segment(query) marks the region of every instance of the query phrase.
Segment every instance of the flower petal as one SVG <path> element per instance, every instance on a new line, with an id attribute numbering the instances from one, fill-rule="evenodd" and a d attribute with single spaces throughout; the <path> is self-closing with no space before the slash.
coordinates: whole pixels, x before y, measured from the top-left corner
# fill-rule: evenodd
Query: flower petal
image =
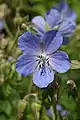
<path id="1" fill-rule="evenodd" d="M 63 14 L 62 12 L 64 19 L 72 21 L 75 21 L 77 17 L 76 13 L 73 11 L 69 9 L 67 10 L 69 11 L 64 12 Z"/>
<path id="2" fill-rule="evenodd" d="M 36 58 L 35 56 L 32 56 L 24 54 L 20 56 L 17 61 L 16 66 L 16 71 L 24 76 L 28 76 L 27 75 L 32 73 L 32 71 L 33 73 L 36 67 L 37 67 Z"/>
<path id="3" fill-rule="evenodd" d="M 68 4 L 64 3 L 66 2 L 61 2 L 60 4 L 55 7 L 59 12 L 66 11 L 68 10 Z"/>
<path id="4" fill-rule="evenodd" d="M 51 30 L 53 31 L 49 31 L 45 33 L 43 37 L 44 49 L 46 53 L 46 54 L 50 54 L 56 51 L 61 45 L 63 41 L 63 38 L 60 32 L 55 31 L 57 30 Z"/>
<path id="5" fill-rule="evenodd" d="M 65 21 L 67 20 L 63 21 L 60 26 L 59 30 L 62 34 L 64 37 L 68 37 L 72 35 L 72 34 L 75 30 L 76 26 L 75 22 L 71 21 L 67 21 L 69 20 Z"/>
<path id="6" fill-rule="evenodd" d="M 70 69 L 71 65 L 71 63 L 69 59 L 67 54 L 66 53 L 62 51 L 59 51 L 54 54 L 50 56 L 49 63 L 53 68 L 55 70 L 60 73 L 63 73 L 69 70 L 67 69 Z"/>
<path id="7" fill-rule="evenodd" d="M 46 20 L 52 29 L 54 26 L 55 26 L 60 24 L 62 20 L 61 17 L 60 13 L 55 9 L 51 8 L 53 9 L 50 9 L 47 13 L 45 17 Z"/>
<path id="8" fill-rule="evenodd" d="M 48 67 L 46 67 L 44 73 L 42 73 L 42 69 L 38 70 L 40 71 L 35 71 L 33 75 L 33 81 L 35 85 L 41 88 L 44 88 L 48 86 L 54 79 L 54 73 L 52 69 Z"/>
<path id="9" fill-rule="evenodd" d="M 35 16 L 32 20 L 32 22 L 35 26 L 34 29 L 38 32 L 39 32 L 40 35 L 43 35 L 45 31 L 45 20 L 42 18 L 44 17 L 38 16 L 36 18 Z"/>
<path id="10" fill-rule="evenodd" d="M 75 12 L 70 9 L 69 8 L 67 3 L 63 1 L 60 3 L 60 4 L 53 8 L 55 9 L 59 12 L 60 12 L 63 18 L 70 20 L 72 20 L 72 21 L 76 19 L 77 16 Z"/>
<path id="11" fill-rule="evenodd" d="M 0 33 L 4 28 L 5 30 L 5 23 L 3 19 L 0 19 Z"/>
<path id="12" fill-rule="evenodd" d="M 21 52 L 25 52 L 27 54 L 32 55 L 36 55 L 39 50 L 40 52 L 39 41 L 40 41 L 39 37 L 29 32 L 25 32 L 24 34 L 19 37 L 18 42 L 18 47 L 23 51 Z"/>
<path id="13" fill-rule="evenodd" d="M 63 43 L 61 44 L 66 45 L 71 41 L 67 38 L 67 37 L 63 37 Z"/>

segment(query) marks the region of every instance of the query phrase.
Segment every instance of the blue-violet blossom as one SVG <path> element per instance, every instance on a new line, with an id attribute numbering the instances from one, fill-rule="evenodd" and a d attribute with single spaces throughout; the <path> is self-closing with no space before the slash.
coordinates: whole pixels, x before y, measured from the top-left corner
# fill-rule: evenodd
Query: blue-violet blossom
<path id="1" fill-rule="evenodd" d="M 45 20 L 43 17 L 39 16 L 37 16 L 32 19 L 32 23 L 35 25 L 34 28 L 39 34 L 41 37 L 45 32 L 46 31 L 50 31 L 48 30 L 56 29 L 62 33 L 63 37 L 63 44 L 67 44 L 69 40 L 68 39 L 71 35 L 72 37 L 72 34 L 75 30 L 76 25 L 75 22 L 76 16 L 75 12 L 74 12 L 70 9 L 69 9 L 67 4 L 64 2 L 60 2 L 62 3 L 57 6 L 52 8 L 46 13 L 45 18 Z"/>
<path id="2" fill-rule="evenodd" d="M 5 27 L 5 23 L 3 19 L 0 19 L 0 33 Z"/>
<path id="3" fill-rule="evenodd" d="M 58 51 L 58 50 L 61 45 L 63 41 L 63 39 L 60 33 L 55 30 L 51 30 L 53 31 L 49 31 L 44 34 L 43 37 L 37 37 L 39 36 L 32 34 L 34 33 L 26 32 L 22 35 L 19 37 L 18 44 L 19 48 L 21 49 L 23 53 L 18 59 L 16 65 L 16 71 L 24 76 L 28 76 L 26 75 L 33 73 L 33 83 L 39 87 L 42 88 L 46 87 L 54 80 L 54 76 L 55 72 L 56 71 L 60 73 L 64 73 L 65 72 L 70 68 L 71 64 L 70 60 L 69 60 L 68 56 L 65 52 L 61 51 Z"/>

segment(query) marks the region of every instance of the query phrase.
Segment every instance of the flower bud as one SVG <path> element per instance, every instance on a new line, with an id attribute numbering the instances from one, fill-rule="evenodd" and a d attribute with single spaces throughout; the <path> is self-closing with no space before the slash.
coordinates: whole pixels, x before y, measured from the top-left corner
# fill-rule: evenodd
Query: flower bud
<path id="1" fill-rule="evenodd" d="M 76 85 L 74 81 L 73 80 L 69 80 L 68 79 L 67 84 L 69 87 L 69 88 L 73 89 L 76 88 Z"/>
<path id="2" fill-rule="evenodd" d="M 69 80 L 68 82 L 67 80 L 67 84 L 69 88 L 68 95 L 68 96 L 72 96 L 73 98 L 77 100 L 78 96 L 78 92 L 77 87 L 74 81 L 73 80 Z"/>
<path id="3" fill-rule="evenodd" d="M 51 119 L 52 117 L 52 112 L 51 108 L 48 108 L 46 111 L 47 117 L 48 115 Z"/>
<path id="4" fill-rule="evenodd" d="M 10 10 L 7 5 L 8 4 L 2 3 L 4 4 L 0 4 L 0 18 L 3 18 L 10 14 Z"/>
<path id="5" fill-rule="evenodd" d="M 12 60 L 12 57 L 10 56 L 9 55 L 8 60 L 11 64 Z"/>
<path id="6" fill-rule="evenodd" d="M 40 111 L 41 105 L 37 103 L 35 103 L 35 102 L 31 104 L 31 109 L 32 107 L 33 112 L 38 111 L 36 112 Z"/>
<path id="7" fill-rule="evenodd" d="M 27 102 L 23 100 L 19 100 L 18 105 L 18 110 L 20 113 L 24 112 Z"/>
<path id="8" fill-rule="evenodd" d="M 24 28 L 26 28 L 26 24 L 24 23 L 22 23 L 21 27 Z"/>
<path id="9" fill-rule="evenodd" d="M 69 114 L 68 111 L 64 110 L 60 112 L 60 115 L 63 117 L 65 117 Z"/>
<path id="10" fill-rule="evenodd" d="M 63 109 L 61 105 L 59 104 L 56 105 L 56 110 L 58 111 L 62 111 Z"/>

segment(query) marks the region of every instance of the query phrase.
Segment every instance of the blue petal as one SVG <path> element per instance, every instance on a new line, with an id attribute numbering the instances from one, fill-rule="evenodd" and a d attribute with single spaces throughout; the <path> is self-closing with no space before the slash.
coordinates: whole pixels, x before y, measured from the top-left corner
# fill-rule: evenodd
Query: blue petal
<path id="1" fill-rule="evenodd" d="M 67 11 L 68 9 L 68 4 L 67 4 L 63 1 L 55 7 L 54 8 L 61 13 L 63 11 Z"/>
<path id="2" fill-rule="evenodd" d="M 68 6 L 68 4 L 63 1 L 59 4 L 59 5 L 53 8 L 54 9 L 55 9 L 60 12 L 63 18 L 72 20 L 72 21 L 76 19 L 77 16 L 75 12 L 71 10 Z"/>
<path id="3" fill-rule="evenodd" d="M 46 53 L 46 54 L 50 54 L 56 51 L 61 45 L 63 41 L 63 38 L 61 34 L 60 33 L 60 32 L 55 31 L 57 30 L 51 30 L 53 31 L 49 31 L 44 34 L 43 39 L 44 45 L 44 49 Z"/>
<path id="4" fill-rule="evenodd" d="M 63 43 L 61 44 L 66 45 L 71 41 L 67 38 L 67 37 L 63 37 Z"/>
<path id="5" fill-rule="evenodd" d="M 46 111 L 47 116 L 49 116 L 52 120 L 53 115 L 51 107 L 50 109 L 49 107 Z"/>
<path id="6" fill-rule="evenodd" d="M 31 55 L 35 55 L 40 51 L 40 47 L 39 44 L 40 38 L 37 36 L 29 32 L 25 32 L 24 34 L 19 37 L 18 42 L 18 44 L 19 48 L 23 51 L 21 52 L 25 52 L 27 54 Z"/>
<path id="7" fill-rule="evenodd" d="M 43 35 L 45 31 L 45 20 L 42 18 L 44 17 L 38 16 L 36 18 L 35 16 L 32 20 L 32 22 L 35 26 L 34 29 L 41 35 Z"/>
<path id="8" fill-rule="evenodd" d="M 0 19 L 0 31 L 5 28 L 5 23 L 3 19 Z"/>
<path id="9" fill-rule="evenodd" d="M 77 17 L 76 13 L 74 11 L 70 10 L 67 11 L 67 12 L 63 14 L 64 19 L 72 21 L 75 21 Z"/>
<path id="10" fill-rule="evenodd" d="M 63 110 L 62 106 L 59 104 L 56 105 L 56 110 L 60 112 L 61 111 Z"/>
<path id="11" fill-rule="evenodd" d="M 28 76 L 27 75 L 32 73 L 32 71 L 33 73 L 36 67 L 37 67 L 36 58 L 35 56 L 32 56 L 24 54 L 20 56 L 17 61 L 16 66 L 16 71 L 24 76 Z"/>
<path id="12" fill-rule="evenodd" d="M 54 73 L 52 69 L 48 67 L 46 67 L 44 73 L 42 73 L 42 69 L 35 71 L 33 75 L 33 81 L 35 85 L 41 88 L 44 88 L 48 86 L 54 79 Z"/>
<path id="13" fill-rule="evenodd" d="M 62 116 L 66 116 L 70 113 L 66 110 L 64 110 L 60 112 L 60 115 Z"/>
<path id="14" fill-rule="evenodd" d="M 61 17 L 60 13 L 56 10 L 52 8 L 53 9 L 50 9 L 47 13 L 45 17 L 46 20 L 50 26 L 52 28 L 57 25 L 61 23 L 62 20 Z"/>
<path id="15" fill-rule="evenodd" d="M 71 66 L 71 63 L 69 59 L 67 54 L 66 53 L 62 51 L 59 51 L 54 54 L 50 56 L 49 63 L 53 68 L 55 70 L 60 73 L 63 73 L 69 70 Z"/>
<path id="16" fill-rule="evenodd" d="M 75 30 L 76 26 L 75 22 L 66 20 L 62 22 L 60 26 L 59 30 L 65 38 L 66 37 L 72 36 L 72 34 Z"/>

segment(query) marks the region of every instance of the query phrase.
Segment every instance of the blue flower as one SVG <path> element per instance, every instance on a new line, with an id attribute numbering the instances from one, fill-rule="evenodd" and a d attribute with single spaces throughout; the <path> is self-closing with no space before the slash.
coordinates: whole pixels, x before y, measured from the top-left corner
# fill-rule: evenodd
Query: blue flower
<path id="1" fill-rule="evenodd" d="M 0 32 L 5 28 L 5 24 L 3 19 L 0 19 Z"/>
<path id="2" fill-rule="evenodd" d="M 45 33 L 41 38 L 29 32 L 25 32 L 24 34 L 19 37 L 18 44 L 19 48 L 21 49 L 23 53 L 18 59 L 16 65 L 16 71 L 24 76 L 26 76 L 32 73 L 33 73 L 33 83 L 39 87 L 42 88 L 46 87 L 54 80 L 54 76 L 55 72 L 56 71 L 60 73 L 64 73 L 65 72 L 70 68 L 71 64 L 70 60 L 69 60 L 68 56 L 65 52 L 61 51 L 58 51 L 58 50 L 61 45 L 63 41 L 63 39 L 60 33 L 55 30 L 53 30 Z"/>
<path id="3" fill-rule="evenodd" d="M 65 117 L 69 115 L 69 114 L 68 110 L 63 109 L 61 105 L 57 104 L 56 106 L 56 110 L 59 112 L 60 116 Z M 53 115 L 52 113 L 52 109 L 50 108 L 49 107 L 46 111 L 47 117 L 48 115 L 51 119 Z"/>
<path id="4" fill-rule="evenodd" d="M 9 56 L 8 59 L 9 62 L 11 63 L 13 59 L 12 56 Z"/>
<path id="5" fill-rule="evenodd" d="M 55 7 L 52 8 L 55 9 L 59 12 L 60 12 L 63 18 L 68 20 L 72 20 L 70 21 L 74 20 L 72 21 L 76 20 L 77 14 L 76 16 L 75 12 L 68 7 L 68 4 L 63 1 L 61 3 Z"/>
<path id="6" fill-rule="evenodd" d="M 61 105 L 59 104 L 56 105 L 56 110 L 58 111 L 62 111 L 63 109 Z"/>
<path id="7" fill-rule="evenodd" d="M 37 16 L 32 19 L 32 23 L 35 25 L 34 29 L 42 36 L 45 32 L 46 31 L 58 29 L 56 30 L 60 31 L 63 36 L 64 42 L 63 40 L 64 44 L 68 43 L 68 39 L 71 35 L 72 37 L 72 34 L 75 30 L 76 25 L 75 23 L 76 15 L 73 11 L 69 9 L 67 4 L 63 2 L 59 5 L 59 6 L 51 8 L 46 14 L 45 16 L 45 20 L 43 17 L 39 16 Z"/>
<path id="8" fill-rule="evenodd" d="M 63 118 L 64 117 L 68 116 L 69 112 L 66 110 L 64 110 L 60 112 L 60 114 Z"/>

